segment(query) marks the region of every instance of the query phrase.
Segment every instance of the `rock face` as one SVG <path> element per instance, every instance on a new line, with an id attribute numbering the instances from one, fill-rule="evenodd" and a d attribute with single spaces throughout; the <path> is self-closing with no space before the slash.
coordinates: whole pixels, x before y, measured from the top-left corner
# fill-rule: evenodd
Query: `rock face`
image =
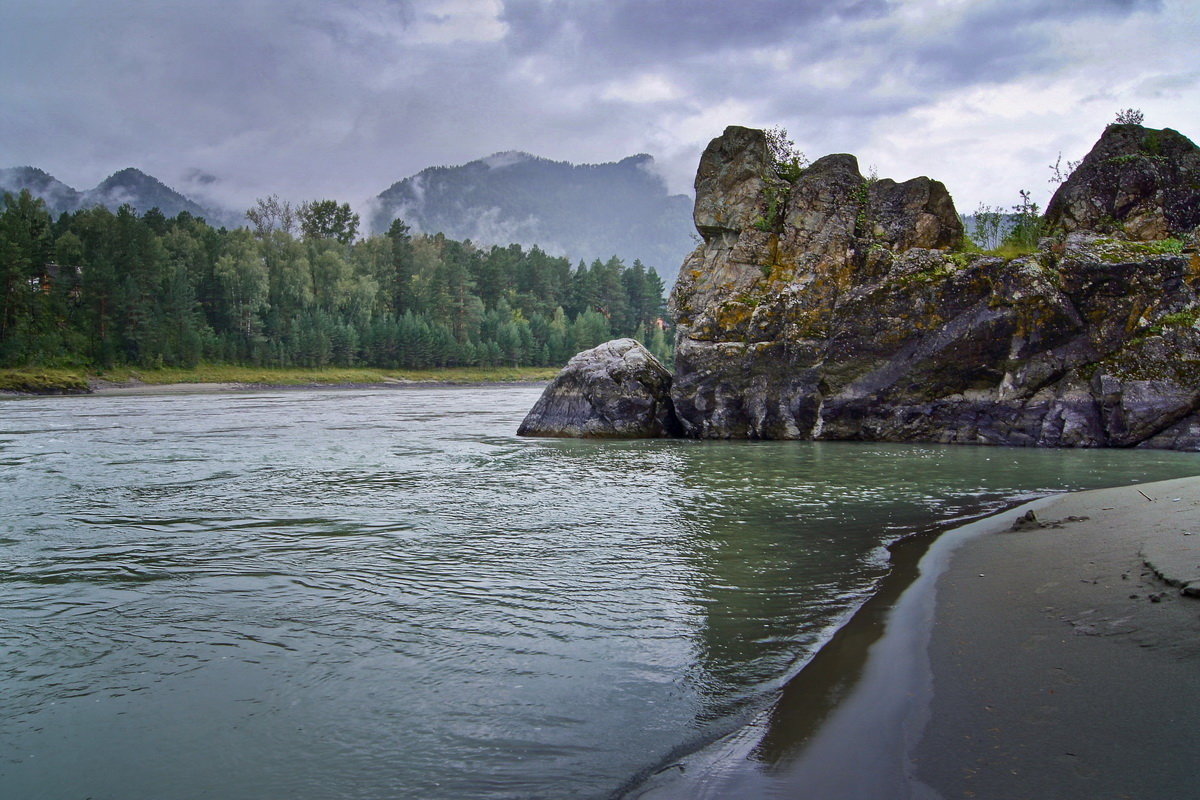
<path id="1" fill-rule="evenodd" d="M 843 439 L 1043 446 L 1134 446 L 1200 450 L 1200 259 L 1195 248 L 1200 220 L 1200 150 L 1175 131 L 1114 124 L 1052 200 L 1045 223 L 1052 234 L 1037 252 L 1015 259 L 956 251 L 964 233 L 945 186 L 924 176 L 904 182 L 863 179 L 853 155 L 826 155 L 789 181 L 775 171 L 763 132 L 732 126 L 707 147 L 697 175 L 694 220 L 703 242 L 685 261 L 669 302 L 677 327 L 674 379 L 627 339 L 578 355 L 541 399 L 520 431 L 528 435 L 658 436 L 679 434 L 699 438 Z"/>
<path id="2" fill-rule="evenodd" d="M 670 395 L 686 436 L 706 438 L 848 439 L 1054 446 L 1149 446 L 1200 449 L 1200 303 L 1200 258 L 1167 236 L 1192 230 L 1200 211 L 1195 185 L 1197 149 L 1178 133 L 1112 125 L 1052 203 L 1049 221 L 1060 234 L 1040 252 L 1013 260 L 951 252 L 962 240 L 962 227 L 944 185 L 924 177 L 901 183 L 865 180 L 851 155 L 825 156 L 790 183 L 775 176 L 762 132 L 732 127 L 708 146 L 697 174 L 695 223 L 704 241 L 683 265 L 669 304 L 677 322 L 676 371 Z"/>
<path id="3" fill-rule="evenodd" d="M 1186 235 L 1200 225 L 1200 150 L 1186 137 L 1171 129 L 1155 130 L 1132 124 L 1110 124 L 1092 150 L 1055 194 L 1048 206 L 1046 220 L 1051 229 L 1069 232 L 1083 230 L 1105 233 L 1119 232 L 1134 240 L 1155 240 Z"/>
<path id="4" fill-rule="evenodd" d="M 649 351 L 632 339 L 618 339 L 577 354 L 547 388 L 518 429 L 518 435 L 599 438 L 655 438 L 680 435 L 681 429 L 674 414 L 669 394 L 671 379 L 670 373 Z"/>

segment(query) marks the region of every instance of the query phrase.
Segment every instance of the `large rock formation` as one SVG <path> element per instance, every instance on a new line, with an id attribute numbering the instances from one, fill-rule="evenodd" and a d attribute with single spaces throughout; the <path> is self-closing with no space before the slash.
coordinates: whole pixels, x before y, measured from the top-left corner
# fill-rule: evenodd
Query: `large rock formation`
<path id="1" fill-rule="evenodd" d="M 852 155 L 826 155 L 789 182 L 774 169 L 763 132 L 731 126 L 705 150 L 696 179 L 695 223 L 703 241 L 684 263 L 669 303 L 677 325 L 675 375 L 669 392 L 684 436 L 704 438 L 843 439 L 1052 446 L 1145 446 L 1200 450 L 1200 259 L 1194 249 L 1200 210 L 1196 176 L 1200 150 L 1176 132 L 1116 124 L 1109 130 L 1051 202 L 1047 225 L 1052 234 L 1037 252 L 1015 259 L 961 252 L 962 228 L 946 188 L 923 177 L 901 183 L 863 178 Z"/>
<path id="2" fill-rule="evenodd" d="M 707 148 L 697 178 L 696 224 L 704 242 L 685 262 L 670 302 L 677 324 L 676 372 L 671 396 L 686 434 L 694 437 L 863 439 L 1061 446 L 1126 446 L 1135 444 L 1195 448 L 1200 391 L 1200 332 L 1196 328 L 1200 259 L 1179 253 L 1178 241 L 1144 243 L 1086 231 L 1098 227 L 1084 211 L 1099 207 L 1145 240 L 1183 232 L 1198 211 L 1186 189 L 1197 148 L 1178 134 L 1115 125 L 1058 195 L 1051 220 L 1064 233 L 1050 248 L 1016 260 L 951 252 L 963 233 L 946 187 L 925 177 L 901 183 L 864 180 L 850 155 L 820 158 L 791 185 L 774 178 L 762 133 L 732 127 Z M 1154 180 L 1136 185 L 1122 176 L 1141 158 L 1110 155 L 1130 138 L 1161 143 L 1164 161 L 1152 160 Z M 1117 199 L 1086 187 L 1120 187 Z"/>
<path id="3" fill-rule="evenodd" d="M 669 395 L 670 373 L 649 351 L 632 339 L 618 339 L 577 354 L 543 393 L 518 430 L 518 435 L 600 438 L 655 438 L 679 435 L 681 430 L 674 415 Z"/>
<path id="4" fill-rule="evenodd" d="M 1101 138 L 1051 200 L 1047 210 L 1046 220 L 1051 229 L 1067 232 L 1083 230 L 1105 233 L 1119 233 L 1133 240 L 1156 240 L 1188 234 L 1200 224 L 1200 150 L 1188 139 L 1172 129 L 1155 130 L 1132 124 L 1115 124 L 1108 126 Z"/>

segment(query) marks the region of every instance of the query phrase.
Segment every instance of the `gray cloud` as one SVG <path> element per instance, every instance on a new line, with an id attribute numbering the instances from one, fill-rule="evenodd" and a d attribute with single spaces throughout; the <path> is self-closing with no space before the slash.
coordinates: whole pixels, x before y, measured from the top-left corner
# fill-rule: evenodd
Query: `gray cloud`
<path id="1" fill-rule="evenodd" d="M 1172 60 L 1159 52 L 1197 37 L 1197 15 L 1184 0 L 995 0 L 937 3 L 927 0 L 744 0 L 738 3 L 710 0 L 366 0 L 333 4 L 316 0 L 287 0 L 76 3 L 48 0 L 10 11 L 0 34 L 0 166 L 34 164 L 83 189 L 123 166 L 137 166 L 179 187 L 236 205 L 273 192 L 294 199 L 326 195 L 358 202 L 428 165 L 469 161 L 495 151 L 518 149 L 573 162 L 611 161 L 636 152 L 652 152 L 676 190 L 688 185 L 701 147 L 727 124 L 785 124 L 812 154 L 863 149 L 894 160 L 899 173 L 924 167 L 915 145 L 950 140 L 962 151 L 993 121 L 999 139 L 978 145 L 992 159 L 1015 158 L 1038 142 L 1004 143 L 1024 121 L 1054 130 L 1041 138 L 1058 146 L 1092 139 L 1099 131 L 1081 126 L 1103 124 L 1107 105 L 1171 107 L 1180 116 L 1148 121 L 1179 127 L 1198 117 L 1195 47 L 1175 46 Z M 946 163 L 966 195 L 987 199 L 995 180 L 963 159 Z M 1076 107 L 1045 108 L 1057 87 L 1071 87 Z M 1109 53 L 1123 53 L 1118 78 Z"/>
<path id="2" fill-rule="evenodd" d="M 513 45 L 520 50 L 538 50 L 566 35 L 581 46 L 581 57 L 641 64 L 664 60 L 776 43 L 802 34 L 805 27 L 837 19 L 857 19 L 885 12 L 887 3 L 856 0 L 742 0 L 734 5 L 723 0 L 610 0 L 606 2 L 571 2 L 567 0 L 517 0 L 506 4 L 504 19 L 513 27 Z"/>

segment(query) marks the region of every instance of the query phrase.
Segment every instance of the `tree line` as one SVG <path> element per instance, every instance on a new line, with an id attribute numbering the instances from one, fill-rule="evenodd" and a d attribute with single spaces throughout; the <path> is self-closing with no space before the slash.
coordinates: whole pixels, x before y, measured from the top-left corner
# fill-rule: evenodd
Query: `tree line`
<path id="1" fill-rule="evenodd" d="M 252 227 L 220 230 L 185 212 L 169 219 L 154 208 L 140 216 L 127 205 L 113 212 L 99 206 L 51 218 L 42 201 L 25 192 L 5 195 L 0 220 L 0 366 L 193 366 L 202 362 L 287 367 L 368 366 L 393 369 L 450 366 L 558 366 L 577 352 L 617 336 L 635 336 L 663 360 L 671 357 L 661 278 L 636 260 L 630 267 L 617 258 L 572 266 L 570 260 L 514 245 L 486 249 L 438 235 L 415 235 L 398 219 L 385 235 L 356 239 L 358 220 L 347 205 L 323 200 L 293 208 L 275 198 L 262 200 L 246 215 Z"/>

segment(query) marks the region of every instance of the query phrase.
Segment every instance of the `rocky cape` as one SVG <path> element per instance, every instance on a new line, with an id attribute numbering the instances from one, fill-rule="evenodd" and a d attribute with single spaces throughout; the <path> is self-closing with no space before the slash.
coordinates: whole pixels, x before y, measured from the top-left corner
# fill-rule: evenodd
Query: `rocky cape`
<path id="1" fill-rule="evenodd" d="M 1047 234 L 1035 252 L 1014 259 L 965 251 L 962 225 L 943 183 L 923 177 L 901 183 L 863 178 L 853 155 L 826 155 L 787 181 L 776 169 L 762 131 L 733 126 L 708 145 L 697 172 L 694 220 L 703 242 L 684 262 L 669 303 L 677 325 L 675 369 L 661 402 L 669 401 L 682 435 L 695 438 L 830 439 L 1044 446 L 1137 446 L 1200 450 L 1200 259 L 1195 248 L 1200 215 L 1200 150 L 1179 132 L 1112 124 L 1053 198 L 1043 223 Z M 554 431 L 554 419 L 542 418 L 540 431 Z"/>

